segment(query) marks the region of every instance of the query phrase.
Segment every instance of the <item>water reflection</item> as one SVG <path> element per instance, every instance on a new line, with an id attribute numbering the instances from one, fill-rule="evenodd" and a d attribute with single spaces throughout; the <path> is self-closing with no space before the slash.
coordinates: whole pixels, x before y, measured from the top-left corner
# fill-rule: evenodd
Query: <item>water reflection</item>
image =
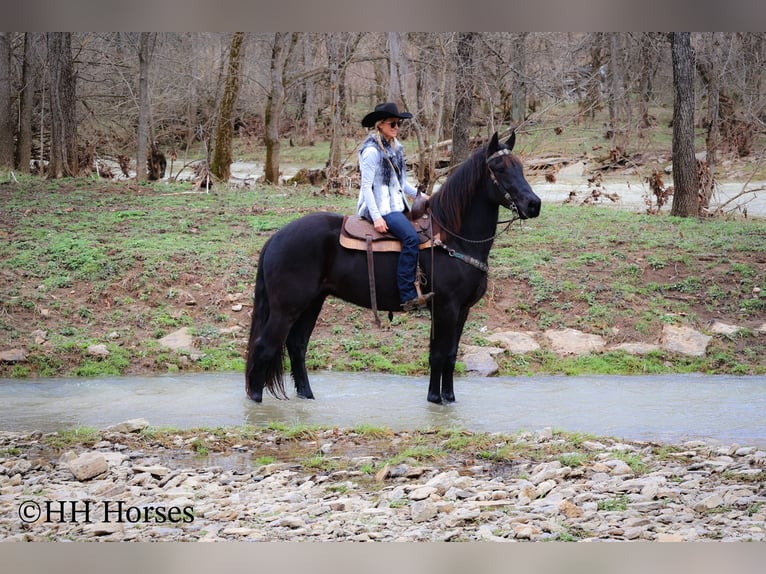
<path id="1" fill-rule="evenodd" d="M 426 402 L 427 379 L 363 373 L 327 373 L 313 373 L 311 382 L 317 399 L 280 401 L 268 396 L 258 405 L 245 397 L 242 373 L 90 379 L 51 379 L 36 381 L 0 380 L 0 430 L 47 431 L 83 426 L 104 427 L 130 418 L 145 417 L 152 425 L 177 427 L 263 425 L 278 421 L 284 424 L 352 427 L 363 424 L 389 427 L 395 430 L 435 427 L 507 433 L 551 427 L 565 430 L 634 439 L 672 441 L 699 438 L 766 446 L 766 377 L 739 377 L 691 375 L 623 377 L 566 377 L 500 378 L 462 377 L 456 381 L 457 403 L 441 406 Z"/>

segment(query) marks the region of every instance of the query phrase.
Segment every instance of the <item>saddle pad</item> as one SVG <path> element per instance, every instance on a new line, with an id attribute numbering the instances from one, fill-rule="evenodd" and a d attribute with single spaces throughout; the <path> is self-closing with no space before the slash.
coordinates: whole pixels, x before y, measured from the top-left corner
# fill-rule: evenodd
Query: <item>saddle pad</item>
<path id="1" fill-rule="evenodd" d="M 367 235 L 371 235 L 373 252 L 397 252 L 401 250 L 401 243 L 396 237 L 388 233 L 382 234 L 376 231 L 371 222 L 357 215 L 345 216 L 340 236 L 340 244 L 344 247 L 355 250 L 367 251 Z M 420 240 L 419 249 L 425 249 L 431 247 L 431 240 L 426 234 L 428 218 L 425 216 L 420 220 L 413 222 L 413 226 L 418 232 Z"/>

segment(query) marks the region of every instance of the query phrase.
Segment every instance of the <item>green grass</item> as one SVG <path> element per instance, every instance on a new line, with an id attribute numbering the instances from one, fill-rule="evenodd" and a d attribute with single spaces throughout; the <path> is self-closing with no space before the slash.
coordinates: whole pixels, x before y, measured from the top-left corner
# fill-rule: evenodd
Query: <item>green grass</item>
<path id="1" fill-rule="evenodd" d="M 91 446 L 101 440 L 101 432 L 97 429 L 90 427 L 78 427 L 76 428 L 57 431 L 55 434 L 45 436 L 44 441 L 47 445 L 53 448 L 60 449 L 66 448 L 73 445 Z"/>
<path id="2" fill-rule="evenodd" d="M 598 501 L 597 505 L 598 511 L 617 512 L 623 512 L 628 509 L 629 500 L 627 496 L 621 496 L 621 497 L 602 500 Z"/>

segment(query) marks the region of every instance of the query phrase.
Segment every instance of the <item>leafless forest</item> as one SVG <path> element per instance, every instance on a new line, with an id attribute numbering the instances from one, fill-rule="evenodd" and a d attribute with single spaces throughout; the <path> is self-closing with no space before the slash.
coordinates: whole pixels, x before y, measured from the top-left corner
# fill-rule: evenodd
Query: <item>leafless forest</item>
<path id="1" fill-rule="evenodd" d="M 342 141 L 360 135 L 359 119 L 379 101 L 395 101 L 415 115 L 407 134 L 417 141 L 419 181 L 432 181 L 437 170 L 465 158 L 475 139 L 514 126 L 529 130 L 541 126 L 553 130 L 594 122 L 597 113 L 608 118 L 604 130 L 615 139 L 639 136 L 657 124 L 656 108 L 674 110 L 673 153 L 686 153 L 682 144 L 689 127 L 706 130 L 707 161 L 713 173 L 718 156 L 750 154 L 766 119 L 766 33 L 351 33 L 36 33 L 0 32 L 0 167 L 26 172 L 33 169 L 52 178 L 77 175 L 98 168 L 95 157 L 108 157 L 137 170 L 141 179 L 158 179 L 165 155 L 197 146 L 205 153 L 212 178 L 227 179 L 233 139 L 244 138 L 266 148 L 264 182 L 276 183 L 279 175 L 280 146 L 329 142 L 326 173 L 330 181 L 343 162 Z M 568 114 L 557 113 L 558 125 L 545 124 L 545 117 L 564 108 Z"/>

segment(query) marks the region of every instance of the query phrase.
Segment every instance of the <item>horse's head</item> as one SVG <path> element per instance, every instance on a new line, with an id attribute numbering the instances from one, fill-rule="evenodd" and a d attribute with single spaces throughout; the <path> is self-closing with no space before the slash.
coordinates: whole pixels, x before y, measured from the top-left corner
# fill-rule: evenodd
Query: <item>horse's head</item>
<path id="1" fill-rule="evenodd" d="M 515 132 L 513 132 L 505 143 L 499 142 L 498 135 L 495 131 L 487 148 L 486 162 L 494 187 L 493 193 L 497 203 L 509 209 L 515 209 L 521 219 L 533 218 L 539 215 L 541 203 L 540 198 L 535 194 L 523 175 L 523 169 L 520 160 L 510 152 L 515 144 Z"/>

